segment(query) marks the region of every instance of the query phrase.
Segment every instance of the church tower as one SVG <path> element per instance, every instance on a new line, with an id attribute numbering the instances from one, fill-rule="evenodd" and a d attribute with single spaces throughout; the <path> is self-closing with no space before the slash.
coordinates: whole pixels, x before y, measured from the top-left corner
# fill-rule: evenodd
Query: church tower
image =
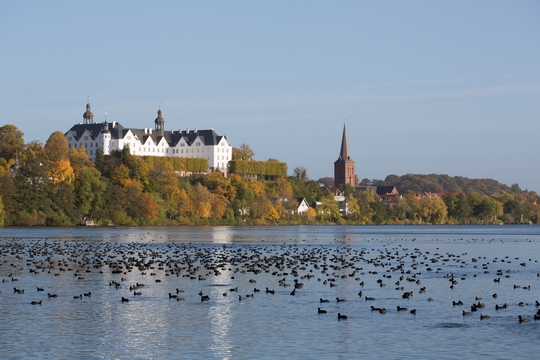
<path id="1" fill-rule="evenodd" d="M 334 163 L 334 186 L 338 188 L 341 184 L 345 184 L 355 186 L 355 164 L 350 157 L 347 139 L 346 130 L 345 124 L 344 124 L 340 155 L 338 159 Z"/>
<path id="2" fill-rule="evenodd" d="M 94 122 L 94 116 L 91 110 L 91 106 L 89 102 L 88 102 L 86 106 L 86 112 L 83 114 L 84 124 L 93 124 Z"/>
<path id="3" fill-rule="evenodd" d="M 158 116 L 155 120 L 155 129 L 162 137 L 164 134 L 164 125 L 165 121 L 163 117 L 162 116 L 162 111 L 160 107 L 158 111 Z"/>

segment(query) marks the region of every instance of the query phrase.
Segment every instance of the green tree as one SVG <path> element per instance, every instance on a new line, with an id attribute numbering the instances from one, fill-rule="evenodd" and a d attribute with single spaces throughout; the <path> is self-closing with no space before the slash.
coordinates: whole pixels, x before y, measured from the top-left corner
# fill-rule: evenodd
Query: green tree
<path id="1" fill-rule="evenodd" d="M 339 188 L 343 193 L 344 196 L 354 195 L 355 191 L 354 187 L 349 184 L 340 184 Z"/>
<path id="2" fill-rule="evenodd" d="M 25 164 L 21 166 L 18 173 L 14 179 L 14 184 L 17 189 L 17 196 L 15 200 L 17 207 L 15 216 L 12 219 L 14 225 L 25 226 L 46 225 L 48 219 L 52 218 L 55 212 L 52 210 L 51 189 L 48 173 L 48 168 L 47 163 L 42 163 L 43 159 L 28 159 Z"/>
<path id="3" fill-rule="evenodd" d="M 436 196 L 427 196 L 419 201 L 418 212 L 424 222 L 434 224 L 441 224 L 446 220 L 447 216 L 447 208 L 445 203 L 440 197 Z"/>
<path id="4" fill-rule="evenodd" d="M 82 215 L 92 218 L 95 211 L 99 209 L 102 205 L 103 194 L 105 193 L 106 187 L 106 183 L 102 181 L 100 172 L 96 168 L 90 167 L 86 167 L 81 172 L 79 176 L 76 180 L 76 185 L 75 190 L 77 207 Z"/>
<path id="5" fill-rule="evenodd" d="M 105 165 L 105 156 L 102 148 L 98 148 L 97 150 L 96 148 L 96 154 L 94 163 L 96 168 L 101 173 L 103 174 L 104 173 Z"/>
<path id="6" fill-rule="evenodd" d="M 358 200 L 358 202 L 360 209 L 360 222 L 365 224 L 367 223 L 371 223 L 373 219 L 374 213 L 372 206 L 373 203 L 378 202 L 378 198 L 376 194 L 372 191 L 366 190 L 357 191 L 355 195 Z"/>
<path id="7" fill-rule="evenodd" d="M 321 222 L 327 222 L 333 223 L 337 221 L 340 217 L 340 213 L 338 204 L 332 195 L 327 195 L 321 199 L 322 204 L 316 208 L 317 214 Z"/>
<path id="8" fill-rule="evenodd" d="M 384 205 L 382 201 L 378 200 L 377 200 L 369 204 L 373 213 L 372 220 L 375 224 L 383 224 L 387 222 L 388 218 L 388 208 Z"/>
<path id="9" fill-rule="evenodd" d="M 357 198 L 351 195 L 346 197 L 347 214 L 347 218 L 351 219 L 356 221 L 360 219 L 361 211 Z"/>

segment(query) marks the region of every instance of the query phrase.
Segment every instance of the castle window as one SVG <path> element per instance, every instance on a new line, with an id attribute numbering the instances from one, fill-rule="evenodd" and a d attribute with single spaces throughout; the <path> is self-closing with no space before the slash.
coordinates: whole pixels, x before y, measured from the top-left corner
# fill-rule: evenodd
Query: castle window
<path id="1" fill-rule="evenodd" d="M 88 136 L 84 136 L 84 140 L 88 140 Z"/>

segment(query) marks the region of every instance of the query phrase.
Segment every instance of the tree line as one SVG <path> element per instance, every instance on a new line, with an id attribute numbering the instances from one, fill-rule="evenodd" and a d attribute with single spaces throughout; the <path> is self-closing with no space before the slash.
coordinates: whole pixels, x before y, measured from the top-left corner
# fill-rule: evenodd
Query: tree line
<path id="1" fill-rule="evenodd" d="M 90 219 L 99 225 L 214 225 L 269 224 L 437 224 L 449 223 L 462 224 L 493 223 L 538 223 L 538 195 L 533 191 L 521 191 L 518 186 L 502 187 L 499 192 L 489 193 L 477 191 L 445 191 L 444 197 L 423 193 L 437 181 L 417 175 L 423 185 L 418 186 L 411 175 L 403 179 L 392 175 L 383 180 L 372 181 L 381 185 L 394 181 L 399 190 L 407 180 L 414 186 L 404 190 L 395 207 L 386 207 L 372 191 L 357 191 L 343 186 L 345 201 L 341 206 L 321 184 L 325 179 L 309 180 L 306 168 L 296 167 L 291 177 L 282 173 L 283 163 L 270 159 L 266 172 L 276 176 L 253 177 L 231 174 L 226 177 L 220 172 L 205 174 L 199 161 L 133 156 L 127 148 L 107 156 L 98 150 L 95 161 L 91 161 L 84 148 L 69 149 L 63 132 L 53 132 L 45 144 L 35 141 L 25 144 L 22 132 L 13 125 L 0 126 L 0 226 L 73 226 Z M 252 161 L 253 152 L 245 143 L 238 149 L 234 149 L 239 161 Z M 310 205 L 318 204 L 301 215 L 296 212 L 296 198 L 305 198 Z M 190 176 L 178 176 L 184 171 L 190 171 Z M 463 187 L 452 190 L 470 189 Z M 477 184 L 477 190 L 484 188 Z"/>

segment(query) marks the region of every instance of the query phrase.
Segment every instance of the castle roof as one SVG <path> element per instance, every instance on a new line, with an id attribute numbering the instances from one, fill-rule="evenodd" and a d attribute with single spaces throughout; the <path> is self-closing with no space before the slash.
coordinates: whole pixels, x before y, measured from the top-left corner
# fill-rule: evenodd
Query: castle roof
<path id="1" fill-rule="evenodd" d="M 158 131 L 152 131 L 152 129 L 145 129 L 129 128 L 122 126 L 119 122 L 108 123 L 106 122 L 101 124 L 78 124 L 73 126 L 69 131 L 65 133 L 66 136 L 71 135 L 78 141 L 86 132 L 94 141 L 100 133 L 108 131 L 112 140 L 119 140 L 124 139 L 130 131 L 142 144 L 146 143 L 147 139 L 151 138 L 154 143 L 159 143 L 163 137 L 170 146 L 175 146 L 182 138 L 189 146 L 199 139 L 203 145 L 210 146 L 218 145 L 227 136 L 219 136 L 213 129 L 207 130 L 196 130 L 163 131 L 163 135 Z"/>

